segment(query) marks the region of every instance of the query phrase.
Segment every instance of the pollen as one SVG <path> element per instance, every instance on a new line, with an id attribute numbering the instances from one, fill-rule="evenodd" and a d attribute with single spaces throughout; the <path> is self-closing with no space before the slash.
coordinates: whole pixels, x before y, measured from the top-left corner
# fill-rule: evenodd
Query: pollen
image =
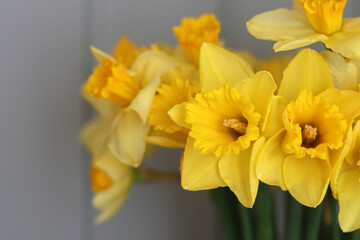
<path id="1" fill-rule="evenodd" d="M 204 14 L 197 19 L 195 18 L 186 18 L 182 19 L 182 24 L 179 26 L 175 26 L 173 29 L 175 36 L 183 48 L 186 53 L 188 57 L 194 64 L 198 65 L 201 45 L 204 43 L 210 43 L 217 44 L 219 35 L 221 28 L 220 22 L 216 18 L 213 14 Z"/>
<path id="2" fill-rule="evenodd" d="M 303 128 L 302 133 L 302 146 L 306 147 L 310 147 L 313 146 L 317 139 L 318 131 L 317 127 L 314 127 L 310 125 L 306 124 Z"/>
<path id="3" fill-rule="evenodd" d="M 302 6 L 310 22 L 316 31 L 320 33 L 327 34 L 331 34 L 336 32 L 340 30 L 342 25 L 342 19 L 344 8 L 346 4 L 347 0 L 298 0 Z"/>
<path id="4" fill-rule="evenodd" d="M 128 106 L 135 97 L 140 89 L 140 87 L 136 80 L 131 76 L 128 73 L 125 67 L 120 63 L 116 64 L 109 60 L 106 60 L 97 66 L 85 85 L 85 91 L 91 94 L 97 98 L 102 98 L 108 100 L 124 107 Z"/>
<path id="5" fill-rule="evenodd" d="M 225 119 L 223 123 L 224 126 L 235 130 L 236 132 L 240 134 L 240 136 L 244 135 L 246 133 L 247 123 L 241 122 L 240 120 L 236 119 Z"/>
<path id="6" fill-rule="evenodd" d="M 101 169 L 100 168 L 93 165 L 92 165 L 90 169 L 91 188 L 93 192 L 97 193 L 108 189 L 113 185 L 113 181 L 106 173 L 106 172 Z"/>

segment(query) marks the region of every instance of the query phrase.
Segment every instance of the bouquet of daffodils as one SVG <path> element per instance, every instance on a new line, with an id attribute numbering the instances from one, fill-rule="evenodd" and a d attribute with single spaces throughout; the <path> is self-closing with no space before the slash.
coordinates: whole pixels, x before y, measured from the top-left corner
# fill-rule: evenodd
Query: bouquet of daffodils
<path id="1" fill-rule="evenodd" d="M 133 184 L 145 181 L 179 181 L 185 190 L 194 191 L 207 190 L 217 206 L 229 239 L 275 239 L 277 221 L 274 200 L 276 186 L 287 192 L 286 239 L 359 239 L 360 209 L 360 18 L 342 18 L 346 0 L 294 0 L 292 9 L 278 9 L 257 15 L 247 22 L 248 30 L 255 38 L 276 41 L 273 48 L 276 52 L 296 49 L 321 41 L 325 47 L 321 53 L 307 47 L 296 54 L 276 55 L 268 59 L 257 59 L 248 52 L 230 50 L 218 39 L 221 25 L 214 15 L 206 14 L 197 18 L 183 18 L 181 25 L 172 28 L 179 45 L 174 48 L 164 44 L 153 44 L 148 47 L 139 47 L 126 38 L 121 38 L 111 55 L 94 47 L 90 48 L 98 63 L 82 89 L 82 95 L 96 110 L 96 116 L 82 129 L 81 138 L 93 157 L 90 170 L 94 195 L 93 204 L 100 212 L 94 223 L 101 223 L 115 214 L 124 203 Z M 149 168 L 141 162 L 154 146 L 185 149 L 179 161 L 180 173 L 161 172 Z"/>

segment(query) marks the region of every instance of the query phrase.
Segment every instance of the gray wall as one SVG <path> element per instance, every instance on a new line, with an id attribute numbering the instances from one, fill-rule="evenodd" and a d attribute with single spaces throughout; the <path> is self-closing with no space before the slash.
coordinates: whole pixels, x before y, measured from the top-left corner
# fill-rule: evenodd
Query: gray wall
<path id="1" fill-rule="evenodd" d="M 90 114 L 89 107 L 79 98 L 79 87 L 90 73 L 93 62 L 88 48 L 90 44 L 109 51 L 121 35 L 126 35 L 139 44 L 161 41 L 175 43 L 171 29 L 173 25 L 178 25 L 182 16 L 196 16 L 204 12 L 215 12 L 223 23 L 222 35 L 231 47 L 251 48 L 257 55 L 262 56 L 271 53 L 271 44 L 253 39 L 245 30 L 245 21 L 257 13 L 282 6 L 289 7 L 291 0 L 180 0 L 64 0 L 60 1 L 38 0 L 0 0 L 0 6 L 0 200 L 0 239 L 11 240 L 26 240 L 71 239 L 78 240 L 119 239 L 218 239 L 221 235 L 216 212 L 204 192 L 185 192 L 176 184 L 158 185 L 149 184 L 135 186 L 125 206 L 117 216 L 100 227 L 93 227 L 91 222 L 95 214 L 90 204 L 91 194 L 88 190 L 87 168 L 89 161 L 88 156 L 77 142 L 77 134 L 81 125 Z M 173 170 L 178 168 L 177 156 L 166 149 L 157 153 L 150 162 L 153 166 Z M 350 0 L 348 11 L 358 9 L 354 0 Z"/>

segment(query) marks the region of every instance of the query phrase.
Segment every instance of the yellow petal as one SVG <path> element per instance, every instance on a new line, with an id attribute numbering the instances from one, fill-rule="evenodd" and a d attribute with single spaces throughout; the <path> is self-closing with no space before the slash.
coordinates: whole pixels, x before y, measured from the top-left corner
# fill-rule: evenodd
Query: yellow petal
<path id="1" fill-rule="evenodd" d="M 149 131 L 149 124 L 144 124 L 137 113 L 133 111 L 120 113 L 117 120 L 117 124 L 114 131 L 109 138 L 108 146 L 114 155 L 117 159 L 125 164 L 136 167 L 140 165 L 142 161 L 144 155 L 146 144 L 146 137 Z"/>
<path id="2" fill-rule="evenodd" d="M 95 118 L 91 120 L 87 123 L 85 125 L 82 129 L 80 135 L 80 139 L 82 142 L 87 148 L 89 152 L 93 155 L 97 155 L 98 153 L 102 151 L 106 143 L 107 137 L 108 137 L 111 130 L 110 125 L 111 123 L 112 122 L 104 118 L 99 117 L 95 117 Z"/>
<path id="3" fill-rule="evenodd" d="M 352 59 L 360 59 L 360 17 L 356 18 L 351 18 L 343 19 L 343 23 L 342 27 L 340 31 L 329 36 L 328 40 L 323 40 L 327 48 L 331 49 L 335 52 L 339 53 L 345 57 Z"/>
<path id="4" fill-rule="evenodd" d="M 256 174 L 258 178 L 263 182 L 270 185 L 280 186 L 282 190 L 287 190 L 283 179 L 283 174 L 282 167 L 284 160 L 287 155 L 282 151 L 281 147 L 282 141 L 286 133 L 287 132 L 283 129 L 276 134 L 267 141 L 260 151 L 257 161 L 256 166 Z"/>
<path id="5" fill-rule="evenodd" d="M 354 129 L 353 132 L 354 134 L 352 135 L 350 140 L 351 142 L 349 150 L 347 153 L 346 158 L 347 162 L 351 163 L 352 164 L 357 163 L 360 159 L 359 160 L 360 154 L 359 156 L 360 148 L 360 121 L 357 121 L 353 129 Z"/>
<path id="6" fill-rule="evenodd" d="M 177 124 L 182 127 L 189 129 L 191 129 L 191 125 L 189 124 L 185 121 L 186 113 L 186 105 L 189 103 L 187 102 L 183 102 L 185 103 L 178 104 L 173 107 L 168 113 L 171 119 Z"/>
<path id="7" fill-rule="evenodd" d="M 135 61 L 132 66 L 132 71 L 138 73 L 138 77 L 141 86 L 145 86 L 149 84 L 154 78 L 159 78 L 175 68 L 180 68 L 181 71 L 190 72 L 194 67 L 184 63 L 178 61 L 162 52 L 158 51 L 147 51 L 139 56 Z"/>
<path id="8" fill-rule="evenodd" d="M 327 99 L 330 104 L 334 104 L 338 106 L 340 110 L 341 114 L 342 113 L 350 126 L 354 119 L 360 115 L 360 93 L 348 90 L 345 90 L 341 91 L 337 89 L 328 89 L 319 95 L 319 96 Z"/>
<path id="9" fill-rule="evenodd" d="M 326 193 L 329 184 L 331 168 L 329 163 L 325 160 L 315 158 L 311 158 L 307 156 L 303 158 L 295 158 L 293 154 L 285 158 L 283 165 L 283 173 L 285 185 L 291 195 L 298 201 L 302 204 L 309 207 L 315 207 L 319 205 L 323 199 Z"/>
<path id="10" fill-rule="evenodd" d="M 309 45 L 316 42 L 323 40 L 327 38 L 325 35 L 316 33 L 309 21 L 303 19 L 297 16 L 294 11 L 287 9 L 278 9 L 266 12 L 265 12 L 255 16 L 251 20 L 247 22 L 247 28 L 250 34 L 259 39 L 268 40 L 278 41 L 274 46 L 275 51 L 280 51 L 289 50 Z"/>
<path id="11" fill-rule="evenodd" d="M 222 178 L 229 187 L 235 194 L 240 202 L 246 207 L 251 208 L 255 201 L 258 189 L 259 182 L 255 174 L 255 163 L 258 152 L 264 142 L 264 138 L 260 138 L 259 140 L 255 142 L 253 146 L 244 151 L 241 151 L 240 154 L 235 154 L 231 153 L 221 158 L 219 162 L 219 170 Z"/>
<path id="12" fill-rule="evenodd" d="M 339 187 L 338 196 L 339 194 L 339 204 L 340 208 L 339 217 L 339 222 L 341 229 L 345 232 L 350 232 L 360 228 L 360 214 L 359 216 L 360 208 L 360 182 L 359 180 L 360 176 L 360 172 L 358 169 L 354 169 L 344 172 L 342 172 L 339 177 L 338 183 Z"/>
<path id="13" fill-rule="evenodd" d="M 181 184 L 184 189 L 193 191 L 211 189 L 219 187 L 226 186 L 225 182 L 221 179 L 218 167 L 219 158 L 216 157 L 210 154 L 201 154 L 200 150 L 194 148 L 194 139 L 188 137 L 182 162 L 181 171 Z"/>
<path id="14" fill-rule="evenodd" d="M 243 60 L 239 57 L 234 54 L 223 49 L 222 48 L 212 44 L 203 44 L 201 49 L 200 56 L 200 84 L 201 92 L 206 92 L 211 90 L 216 89 L 225 84 L 235 85 L 239 80 L 253 76 L 254 74 L 249 65 Z"/>
<path id="15" fill-rule="evenodd" d="M 106 60 L 111 60 L 112 62 L 116 62 L 115 58 L 114 58 L 105 52 L 93 46 L 91 46 L 90 49 L 94 56 L 96 60 L 100 63 Z"/>
<path id="16" fill-rule="evenodd" d="M 348 63 L 343 56 L 337 53 L 327 50 L 321 52 L 322 56 L 328 63 L 334 85 L 337 89 L 344 90 L 352 90 L 357 91 L 357 79 L 358 69 L 355 63 L 352 61 Z"/>
<path id="17" fill-rule="evenodd" d="M 255 76 L 243 80 L 238 82 L 234 87 L 238 90 L 239 93 L 249 97 L 251 102 L 255 107 L 255 111 L 259 113 L 262 117 L 259 124 L 261 128 L 267 115 L 270 108 L 270 103 L 273 97 L 275 91 L 277 87 L 272 76 L 269 72 L 261 71 L 257 73 L 256 72 Z"/>
<path id="18" fill-rule="evenodd" d="M 331 166 L 332 168 L 332 172 L 330 184 L 332 192 L 333 195 L 335 199 L 338 199 L 338 178 L 342 167 L 345 160 L 345 157 L 349 152 L 352 146 L 352 142 L 354 135 L 354 134 L 351 127 L 347 130 L 347 134 L 343 144 L 343 147 L 341 149 L 330 151 L 329 157 Z"/>
<path id="19" fill-rule="evenodd" d="M 118 111 L 122 109 L 123 107 L 120 106 L 104 99 L 98 98 L 100 99 L 95 98 L 93 95 L 88 93 L 82 88 L 81 92 L 82 96 L 91 106 L 95 108 L 98 113 L 103 117 L 108 119 L 111 118 L 118 113 Z"/>
<path id="20" fill-rule="evenodd" d="M 136 57 L 137 49 L 137 47 L 131 40 L 126 37 L 121 37 L 115 47 L 113 51 L 113 54 L 116 59 L 120 62 L 127 63 L 127 62 L 131 62 L 132 59 Z"/>
<path id="21" fill-rule="evenodd" d="M 297 18 L 301 19 L 303 21 L 308 22 L 310 23 L 306 14 L 304 11 L 303 7 L 302 6 L 298 0 L 293 0 L 292 9 Z"/>
<path id="22" fill-rule="evenodd" d="M 128 194 L 128 192 L 127 192 L 122 195 L 119 195 L 119 198 L 115 201 L 109 204 L 104 208 L 101 211 L 97 217 L 95 218 L 94 223 L 95 225 L 99 225 L 109 219 L 116 214 L 119 209 L 121 208 L 125 201 Z"/>
<path id="23" fill-rule="evenodd" d="M 266 116 L 264 122 L 262 131 L 263 131 L 262 135 L 268 138 L 273 136 L 275 134 L 281 129 L 283 128 L 282 115 L 286 107 L 286 103 L 283 97 L 279 96 L 274 96 L 270 104 L 270 107 L 269 112 Z"/>
<path id="24" fill-rule="evenodd" d="M 166 132 L 153 130 L 148 134 L 150 135 L 146 138 L 147 142 L 153 144 L 169 148 L 184 148 L 187 138 L 188 134 L 182 133 L 184 132 L 164 133 Z"/>
<path id="25" fill-rule="evenodd" d="M 158 77 L 154 77 L 145 88 L 141 89 L 137 95 L 133 100 L 131 103 L 124 111 L 127 112 L 135 111 L 140 117 L 144 125 L 147 120 L 149 113 L 151 109 L 156 90 L 158 86 L 160 83 L 160 78 Z"/>
<path id="26" fill-rule="evenodd" d="M 273 49 L 274 47 L 275 52 L 285 51 L 290 50 L 296 49 L 298 48 L 307 46 L 320 41 L 324 41 L 328 38 L 325 35 L 321 34 L 311 34 L 313 35 L 300 36 L 296 39 L 288 39 L 280 41 L 274 44 Z"/>
<path id="27" fill-rule="evenodd" d="M 279 88 L 279 94 L 285 98 L 287 102 L 296 99 L 299 94 L 303 89 L 307 89 L 311 91 L 314 96 L 325 90 L 333 87 L 332 79 L 327 62 L 316 51 L 309 49 L 304 49 L 293 59 L 285 70 L 281 84 Z"/>

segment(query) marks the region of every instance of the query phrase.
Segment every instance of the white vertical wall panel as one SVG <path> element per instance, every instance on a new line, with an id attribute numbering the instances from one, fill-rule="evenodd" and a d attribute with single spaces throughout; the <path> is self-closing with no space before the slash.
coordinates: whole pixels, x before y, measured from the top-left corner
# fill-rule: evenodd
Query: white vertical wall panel
<path id="1" fill-rule="evenodd" d="M 83 20 L 83 2 L 79 0 L 49 1 L 45 0 L 20 1 L 2 0 L 0 6 L 0 155 L 0 239 L 13 240 L 25 239 L 30 240 L 42 240 L 85 239 L 85 220 L 83 216 L 83 170 L 79 146 L 76 137 L 80 124 L 82 108 L 78 91 L 83 70 Z"/>
<path id="2" fill-rule="evenodd" d="M 219 224 L 213 206 L 205 192 L 185 192 L 179 184 L 147 184 L 145 185 L 136 185 L 133 189 L 128 200 L 116 217 L 100 226 L 93 228 L 93 240 L 124 239 L 128 240 L 143 239 L 174 239 L 218 239 L 216 232 Z M 126 35 L 139 45 L 148 45 L 154 42 L 167 42 L 174 45 L 176 41 L 173 36 L 172 27 L 179 24 L 184 16 L 198 16 L 203 13 L 211 12 L 217 13 L 217 2 L 213 0 L 186 0 L 182 1 L 172 0 L 124 0 L 120 1 L 114 0 L 105 0 L 99 1 L 95 0 L 93 4 L 92 33 L 92 43 L 98 47 L 110 51 L 120 36 Z M 146 163 L 156 168 L 178 171 L 179 165 L 179 150 L 176 155 L 172 150 L 161 150 Z"/>

